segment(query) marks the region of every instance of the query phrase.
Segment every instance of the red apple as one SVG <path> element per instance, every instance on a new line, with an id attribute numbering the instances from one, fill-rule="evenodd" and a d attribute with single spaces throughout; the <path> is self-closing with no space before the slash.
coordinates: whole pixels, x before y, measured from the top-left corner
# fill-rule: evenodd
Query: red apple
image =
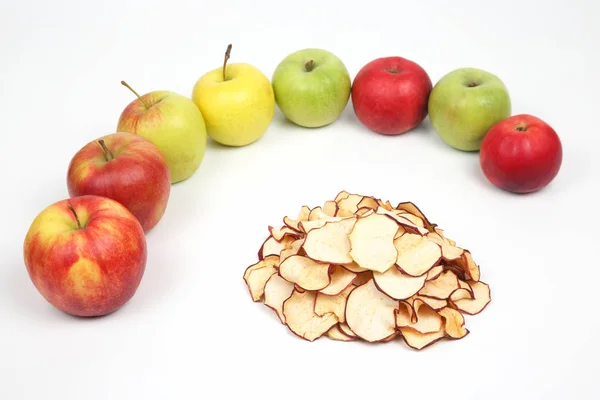
<path id="1" fill-rule="evenodd" d="M 77 316 L 102 316 L 117 310 L 133 297 L 144 274 L 147 257 L 145 234 L 137 218 L 121 204 L 111 199 L 99 196 L 87 195 L 59 201 L 42 210 L 33 221 L 27 233 L 24 243 L 24 260 L 29 275 L 34 285 L 40 293 L 49 303 L 66 313 Z"/>
<path id="2" fill-rule="evenodd" d="M 538 191 L 550 183 L 558 174 L 562 161 L 562 145 L 559 137 L 553 128 L 542 120 L 531 115 L 523 114 L 509 117 L 495 124 L 484 137 L 480 149 L 480 165 L 486 178 L 496 186 L 505 190 L 517 193 L 528 193 Z"/>
<path id="3" fill-rule="evenodd" d="M 428 111 L 428 101 L 432 86 L 432 81 L 424 69 L 416 63 L 401 57 L 385 57 L 373 60 L 364 66 L 355 77 L 352 88 L 352 101 L 354 110 L 357 117 L 366 127 L 378 133 L 388 135 L 396 135 L 404 133 L 418 126 L 426 118 Z"/>
<path id="4" fill-rule="evenodd" d="M 119 202 L 129 209 L 138 219 L 146 233 L 152 229 L 161 219 L 166 209 L 171 187 L 169 168 L 164 156 L 156 145 L 139 135 L 132 133 L 113 133 L 88 143 L 75 154 L 68 167 L 67 180 L 68 192 L 71 197 L 86 195 L 96 195 L 110 198 Z"/>

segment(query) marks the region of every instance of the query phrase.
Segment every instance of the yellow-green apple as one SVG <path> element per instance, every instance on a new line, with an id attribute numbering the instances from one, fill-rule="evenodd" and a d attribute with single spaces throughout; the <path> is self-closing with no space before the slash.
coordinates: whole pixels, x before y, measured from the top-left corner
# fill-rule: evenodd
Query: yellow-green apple
<path id="1" fill-rule="evenodd" d="M 164 155 L 170 170 L 171 183 L 179 182 L 191 177 L 200 166 L 205 154 L 207 143 L 206 125 L 202 115 L 191 99 L 173 92 L 160 90 L 151 92 L 141 96 L 126 83 L 122 81 L 121 83 L 132 91 L 138 97 L 127 105 L 120 115 L 117 126 L 117 132 L 128 132 L 137 134 L 147 139 L 156 145 Z"/>
<path id="2" fill-rule="evenodd" d="M 196 82 L 192 90 L 192 99 L 202 114 L 206 122 L 208 136 L 222 145 L 239 147 L 248 145 L 260 139 L 266 132 L 273 119 L 275 107 L 273 90 L 269 80 L 259 69 L 249 63 L 238 63 L 226 64 L 230 57 L 231 45 L 226 50 L 223 66 L 212 70 L 201 76 Z"/>
<path id="3" fill-rule="evenodd" d="M 70 196 L 95 195 L 111 198 L 119 202 L 131 211 L 139 221 L 146 233 L 150 231 L 161 219 L 166 209 L 171 188 L 170 173 L 165 157 L 156 145 L 139 135 L 125 132 L 119 132 L 104 136 L 88 143 L 79 150 L 72 158 L 67 171 L 67 187 Z"/>
<path id="4" fill-rule="evenodd" d="M 276 104 L 288 120 L 300 126 L 312 128 L 320 127 L 330 124 L 339 118 L 345 108 L 350 97 L 351 89 L 351 80 L 346 66 L 337 56 L 326 50 L 313 48 L 309 48 L 296 51 L 286 56 L 277 66 L 272 77 L 272 83 L 275 95 Z"/>
<path id="5" fill-rule="evenodd" d="M 429 118 L 434 129 L 445 143 L 454 148 L 465 151 L 478 151 L 485 135 L 494 124 L 510 116 L 511 112 L 511 102 L 508 89 L 499 77 L 489 72 L 475 68 L 459 68 L 448 73 L 441 78 L 432 89 L 429 99 L 428 106 Z"/>
<path id="6" fill-rule="evenodd" d="M 145 269 L 147 257 L 147 246 L 144 232 L 138 220 L 130 211 L 117 201 L 104 197 L 91 195 L 61 200 L 47 207 L 38 214 L 31 224 L 24 240 L 24 259 L 27 272 L 37 290 L 50 304 L 68 314 L 85 317 L 106 315 L 119 309 L 133 297 L 141 282 Z"/>
<path id="7" fill-rule="evenodd" d="M 372 131 L 387 135 L 396 135 L 404 133 L 418 126 L 427 117 L 428 101 L 432 86 L 432 82 L 426 71 L 418 64 L 405 58 L 393 56 L 379 58 L 372 61 L 363 66 L 354 79 L 351 92 L 353 108 L 359 121 Z"/>

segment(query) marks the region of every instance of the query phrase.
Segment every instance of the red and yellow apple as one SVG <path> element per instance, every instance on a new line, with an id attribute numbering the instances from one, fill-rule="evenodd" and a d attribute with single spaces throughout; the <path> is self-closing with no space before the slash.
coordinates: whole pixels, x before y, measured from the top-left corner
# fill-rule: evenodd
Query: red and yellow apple
<path id="1" fill-rule="evenodd" d="M 119 202 L 127 208 L 136 216 L 146 233 L 152 229 L 161 219 L 166 209 L 170 193 L 171 181 L 168 165 L 164 156 L 157 146 L 143 137 L 132 133 L 121 132 L 107 135 L 88 143 L 75 154 L 69 165 L 67 175 L 67 184 L 69 195 L 73 197 L 85 195 L 96 195 L 110 198 Z"/>
<path id="2" fill-rule="evenodd" d="M 424 120 L 428 113 L 428 102 L 430 93 L 432 89 L 432 82 L 426 71 L 418 64 L 410 60 L 400 57 L 382 57 L 374 60 L 363 66 L 354 79 L 352 87 L 352 102 L 355 113 L 360 122 L 372 131 L 386 135 L 398 135 L 406 132 L 416 127 Z"/>
<path id="3" fill-rule="evenodd" d="M 85 317 L 106 315 L 117 310 L 132 298 L 140 285 L 145 269 L 147 257 L 147 246 L 144 232 L 138 220 L 130 211 L 117 201 L 102 196 L 86 195 L 73 198 L 60 200 L 41 211 L 32 222 L 24 240 L 24 260 L 27 271 L 35 287 L 50 304 L 68 314 Z"/>
<path id="4" fill-rule="evenodd" d="M 522 114 L 509 117 L 495 124 L 488 132 L 483 139 L 480 150 L 480 165 L 485 176 L 493 185 L 508 191 L 518 193 L 528 193 L 540 190 L 546 186 L 558 175 L 562 162 L 562 146 L 561 141 L 555 130 L 548 123 L 534 116 L 526 114 Z"/>

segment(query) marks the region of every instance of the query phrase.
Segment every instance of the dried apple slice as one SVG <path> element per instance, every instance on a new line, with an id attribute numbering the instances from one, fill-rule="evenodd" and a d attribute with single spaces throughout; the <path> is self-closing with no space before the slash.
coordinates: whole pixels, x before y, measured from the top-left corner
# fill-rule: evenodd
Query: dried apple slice
<path id="1" fill-rule="evenodd" d="M 388 201 L 383 202 L 381 199 L 377 199 L 377 201 L 378 205 L 388 211 L 392 211 L 393 209 L 393 208 L 390 202 Z"/>
<path id="2" fill-rule="evenodd" d="M 355 279 L 352 284 L 355 286 L 360 286 L 364 284 L 373 278 L 373 272 L 369 270 L 367 270 L 363 272 L 357 273 L 357 277 Z"/>
<path id="3" fill-rule="evenodd" d="M 298 219 L 293 219 L 287 216 L 286 215 L 283 219 L 284 224 L 290 228 L 296 230 L 296 231 L 300 231 L 299 227 L 299 223 L 303 221 L 307 221 L 311 210 L 308 206 L 302 206 L 297 218 Z"/>
<path id="4" fill-rule="evenodd" d="M 455 261 L 457 265 L 464 271 L 467 276 L 471 278 L 471 280 L 475 281 L 479 281 L 480 277 L 480 270 L 478 266 L 473 259 L 472 255 L 469 250 L 464 250 L 464 251 L 461 257 Z"/>
<path id="5" fill-rule="evenodd" d="M 446 307 L 438 311 L 439 315 L 443 318 L 444 322 L 443 326 L 445 332 L 448 337 L 455 339 L 460 339 L 464 337 L 469 334 L 469 330 L 464 327 L 465 321 L 464 317 L 461 313 L 454 309 L 449 307 Z"/>
<path id="6" fill-rule="evenodd" d="M 289 236 L 284 237 L 280 243 L 271 236 L 269 236 L 265 241 L 261 247 L 258 254 L 259 261 L 269 256 L 275 255 L 279 256 L 282 250 L 287 249 L 296 238 Z"/>
<path id="7" fill-rule="evenodd" d="M 402 328 L 398 328 L 404 339 L 406 344 L 410 347 L 416 350 L 421 350 L 431 345 L 445 337 L 445 333 L 443 329 L 441 329 L 438 331 L 424 334 L 417 331 L 409 327 Z"/>
<path id="8" fill-rule="evenodd" d="M 439 265 L 432 268 L 427 272 L 427 276 L 426 279 L 427 281 L 435 279 L 443 272 L 444 272 L 444 267 L 441 265 Z"/>
<path id="9" fill-rule="evenodd" d="M 469 299 L 451 300 L 452 303 L 457 310 L 470 315 L 474 315 L 480 313 L 491 301 L 491 294 L 489 286 L 485 283 L 480 281 L 469 281 L 468 283 L 471 287 L 473 291 L 473 299 Z"/>
<path id="10" fill-rule="evenodd" d="M 300 255 L 292 255 L 284 260 L 279 266 L 279 272 L 281 276 L 289 282 L 293 283 L 307 291 L 323 289 L 328 286 L 330 282 L 330 277 L 329 272 L 330 268 L 330 264 L 322 263 Z"/>
<path id="11" fill-rule="evenodd" d="M 375 198 L 367 196 L 366 196 L 362 198 L 362 199 L 357 205 L 357 209 L 366 208 L 374 210 L 377 210 L 379 207 L 379 202 Z"/>
<path id="12" fill-rule="evenodd" d="M 426 273 L 433 267 L 437 265 L 441 257 L 441 250 L 440 246 L 430 241 L 425 237 L 407 232 L 400 237 L 394 240 L 394 244 L 397 251 L 397 258 L 396 263 L 401 270 L 410 275 L 415 276 L 420 276 Z"/>
<path id="13" fill-rule="evenodd" d="M 413 304 L 415 300 L 420 300 L 428 305 L 435 310 L 438 310 L 443 308 L 447 306 L 449 302 L 445 299 L 439 299 L 417 295 L 408 300 Z"/>
<path id="14" fill-rule="evenodd" d="M 346 191 L 342 190 L 335 196 L 334 200 L 337 204 L 338 203 L 342 200 L 349 197 L 350 195 L 351 194 Z"/>
<path id="15" fill-rule="evenodd" d="M 371 208 L 363 207 L 364 208 L 360 208 L 353 214 L 359 217 L 367 216 L 374 212 L 373 211 Z"/>
<path id="16" fill-rule="evenodd" d="M 420 219 L 424 223 L 424 227 L 425 227 L 432 233 L 437 225 L 430 222 L 424 214 L 414 203 L 410 202 L 401 202 L 396 206 L 396 210 L 403 210 Z"/>
<path id="17" fill-rule="evenodd" d="M 299 254 L 302 255 L 301 253 L 301 249 L 303 244 L 305 240 L 303 237 L 302 239 L 298 239 L 294 241 L 290 244 L 290 247 L 285 249 L 280 252 L 280 262 L 282 262 L 290 256 Z"/>
<path id="18" fill-rule="evenodd" d="M 361 286 L 355 288 L 350 294 L 347 299 L 345 314 L 346 323 L 355 334 L 364 340 L 371 342 L 376 342 L 384 340 L 396 332 L 396 324 L 395 311 L 399 306 L 399 302 L 391 298 L 378 290 L 373 280 L 369 280 L 368 282 Z"/>
<path id="19" fill-rule="evenodd" d="M 347 298 L 355 288 L 354 286 L 350 286 L 340 293 L 336 295 L 326 295 L 320 292 L 316 294 L 315 303 L 315 313 L 320 316 L 330 313 L 333 313 L 338 318 L 339 322 L 345 322 L 345 311 Z"/>
<path id="20" fill-rule="evenodd" d="M 337 213 L 338 207 L 337 203 L 334 201 L 328 200 L 330 201 L 325 202 L 325 203 L 322 210 L 324 214 L 330 217 L 334 217 Z"/>
<path id="21" fill-rule="evenodd" d="M 318 261 L 335 264 L 348 264 L 353 261 L 350 255 L 350 243 L 348 234 L 352 229 L 356 222 L 356 218 L 349 218 L 334 222 L 328 222 L 321 227 L 309 231 L 306 236 L 303 248 L 308 257 Z"/>
<path id="22" fill-rule="evenodd" d="M 447 261 L 454 261 L 460 259 L 463 254 L 464 250 L 462 248 L 451 245 L 438 234 L 434 232 L 431 232 L 427 234 L 428 239 L 434 242 L 440 246 L 442 251 L 442 257 Z"/>
<path id="23" fill-rule="evenodd" d="M 437 332 L 441 329 L 443 329 L 443 321 L 441 315 L 426 303 L 420 299 L 416 299 L 413 304 L 414 312 L 416 316 L 416 323 L 410 325 L 410 327 L 419 332 L 424 334 L 428 333 Z"/>
<path id="24" fill-rule="evenodd" d="M 301 232 L 295 230 L 287 226 L 285 226 L 279 229 L 269 226 L 269 230 L 271 235 L 276 241 L 281 242 L 285 237 L 290 236 L 295 240 L 299 238 L 301 236 Z"/>
<path id="25" fill-rule="evenodd" d="M 379 289 L 390 297 L 397 300 L 403 300 L 409 298 L 421 290 L 425 284 L 427 274 L 416 277 L 406 274 L 394 267 L 389 269 L 385 273 L 373 272 L 373 278 L 375 283 Z"/>
<path id="26" fill-rule="evenodd" d="M 332 271 L 330 275 L 330 284 L 326 287 L 318 291 L 323 294 L 332 296 L 337 295 L 344 291 L 346 288 L 350 287 L 352 283 L 356 278 L 357 274 L 350 271 L 339 265 L 335 265 L 332 267 Z"/>
<path id="27" fill-rule="evenodd" d="M 449 300 L 453 302 L 466 299 L 473 299 L 473 293 L 468 289 L 462 288 L 458 288 L 451 293 L 449 297 Z"/>
<path id="28" fill-rule="evenodd" d="M 364 197 L 356 194 L 351 194 L 347 197 L 342 199 L 337 202 L 338 206 L 338 209 L 335 216 L 341 217 L 352 216 L 359 209 L 358 205 Z"/>
<path id="29" fill-rule="evenodd" d="M 279 257 L 273 256 L 262 260 L 255 264 L 248 267 L 244 275 L 244 279 L 245 281 L 251 296 L 254 302 L 257 302 L 261 300 L 264 294 L 264 289 L 267 282 L 270 277 L 277 272 L 277 266 Z"/>
<path id="30" fill-rule="evenodd" d="M 400 214 L 396 211 L 389 211 L 381 206 L 376 210 L 376 214 L 385 215 L 393 220 L 404 228 L 408 233 L 418 234 L 422 236 L 428 233 L 427 229 L 416 225 L 411 221 L 404 216 L 408 214 Z"/>
<path id="31" fill-rule="evenodd" d="M 460 288 L 458 277 L 450 270 L 444 272 L 434 279 L 426 282 L 423 288 L 419 291 L 419 295 L 440 299 L 447 299 L 450 297 L 451 293 Z"/>
<path id="32" fill-rule="evenodd" d="M 398 256 L 394 242 L 394 237 L 398 229 L 398 225 L 392 220 L 383 215 L 374 213 L 368 216 L 359 218 L 354 227 L 348 236 L 350 245 L 350 256 L 360 267 L 374 271 L 383 273 L 394 265 Z"/>
<path id="33" fill-rule="evenodd" d="M 417 322 L 415 313 L 412 305 L 405 301 L 400 301 L 398 309 L 395 311 L 395 315 L 396 325 L 398 328 L 405 327 L 409 326 Z"/>
<path id="34" fill-rule="evenodd" d="M 356 339 L 360 339 L 349 327 L 346 323 L 339 323 L 338 326 L 340 330 L 343 334 L 356 340 Z"/>
<path id="35" fill-rule="evenodd" d="M 294 290 L 294 285 L 287 281 L 277 274 L 273 274 L 267 281 L 264 290 L 264 304 L 275 311 L 278 317 L 283 324 L 285 324 L 285 318 L 283 314 L 283 304 L 291 295 Z"/>
<path id="36" fill-rule="evenodd" d="M 395 235 L 394 238 L 394 240 L 398 238 L 404 234 L 405 232 L 406 234 L 406 230 L 403 226 L 399 225 L 398 230 Z"/>
<path id="37" fill-rule="evenodd" d="M 326 333 L 330 328 L 338 323 L 337 317 L 333 313 L 329 313 L 322 316 L 315 314 L 314 310 L 315 296 L 315 292 L 306 291 L 302 293 L 294 291 L 290 297 L 283 303 L 283 313 L 287 326 L 293 333 L 302 338 L 312 342 Z"/>
<path id="38" fill-rule="evenodd" d="M 368 271 L 368 270 L 359 266 L 354 261 L 348 264 L 345 264 L 342 266 L 352 272 L 357 273 Z"/>
<path id="39" fill-rule="evenodd" d="M 341 331 L 339 325 L 335 325 L 327 331 L 327 335 L 330 339 L 338 341 L 354 341 L 357 339 L 346 335 L 346 334 Z"/>

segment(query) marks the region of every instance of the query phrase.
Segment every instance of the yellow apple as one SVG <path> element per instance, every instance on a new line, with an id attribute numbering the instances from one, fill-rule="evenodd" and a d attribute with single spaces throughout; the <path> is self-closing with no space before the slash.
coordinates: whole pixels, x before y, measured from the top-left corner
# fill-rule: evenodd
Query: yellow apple
<path id="1" fill-rule="evenodd" d="M 269 79 L 258 69 L 252 65 L 245 63 L 235 63 L 227 65 L 231 49 L 230 44 L 226 50 L 223 66 L 208 72 L 199 78 L 192 91 L 192 99 L 199 109 L 204 118 L 208 135 L 218 143 L 229 146 L 245 146 L 254 142 L 261 138 L 267 130 L 274 116 L 275 104 L 274 93 Z"/>

